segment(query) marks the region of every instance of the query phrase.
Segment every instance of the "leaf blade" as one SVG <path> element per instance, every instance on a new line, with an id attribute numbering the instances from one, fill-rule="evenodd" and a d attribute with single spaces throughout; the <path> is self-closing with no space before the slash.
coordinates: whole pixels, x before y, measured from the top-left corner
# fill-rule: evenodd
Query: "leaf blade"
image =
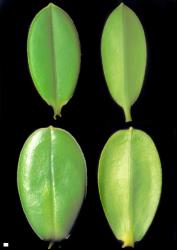
<path id="1" fill-rule="evenodd" d="M 157 150 L 151 138 L 142 131 L 134 129 L 127 130 L 124 130 L 117 132 L 110 137 L 103 150 L 100 157 L 98 173 L 98 184 L 100 197 L 104 212 L 111 228 L 116 238 L 123 241 L 124 243 L 123 247 L 128 246 L 133 246 L 135 242 L 141 240 L 148 229 L 153 219 L 159 202 L 161 190 L 161 165 Z"/>
<path id="2" fill-rule="evenodd" d="M 76 86 L 80 69 L 80 44 L 77 31 L 73 22 L 66 12 L 53 4 L 50 4 L 41 10 L 34 18 L 31 24 L 29 31 L 27 43 L 27 52 L 29 68 L 35 87 L 41 96 L 54 110 L 54 117 L 60 114 L 62 107 L 69 101 L 73 94 Z"/>
<path id="3" fill-rule="evenodd" d="M 131 116 L 130 111 L 131 107 L 138 97 L 141 91 L 142 85 L 143 83 L 146 65 L 146 42 L 144 33 L 143 28 L 137 16 L 132 10 L 122 3 L 110 14 L 105 24 L 103 31 L 101 43 L 101 52 L 103 69 L 107 85 L 110 93 L 115 102 L 120 105 L 123 109 L 125 114 L 126 121 L 131 121 Z"/>
<path id="4" fill-rule="evenodd" d="M 17 177 L 18 190 L 23 209 L 28 220 L 35 233 L 42 239 L 52 241 L 59 241 L 67 237 L 75 221 L 82 204 L 85 195 L 87 178 L 86 175 L 86 163 L 82 152 L 79 146 L 73 137 L 67 131 L 57 128 L 50 127 L 37 130 L 28 138 L 23 147 L 19 159 Z"/>

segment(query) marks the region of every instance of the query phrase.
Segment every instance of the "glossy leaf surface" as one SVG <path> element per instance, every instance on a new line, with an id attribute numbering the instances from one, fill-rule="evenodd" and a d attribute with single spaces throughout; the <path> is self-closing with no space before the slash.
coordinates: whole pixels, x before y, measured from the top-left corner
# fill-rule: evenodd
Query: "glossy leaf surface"
<path id="1" fill-rule="evenodd" d="M 78 214 L 82 204 L 86 191 L 86 184 L 87 180 L 86 173 L 86 165 L 84 156 L 78 144 L 70 134 L 64 130 L 51 127 L 50 127 L 37 130 L 28 138 L 23 147 L 19 158 L 17 179 L 18 183 L 18 189 L 23 209 L 32 228 L 41 239 L 54 242 L 67 238 Z"/>
<path id="2" fill-rule="evenodd" d="M 128 130 L 122 130 L 113 134 L 105 145 L 100 157 L 98 175 L 98 183 L 100 196 L 102 204 L 106 217 L 113 232 L 117 239 L 121 240 L 124 244 L 123 247 L 128 246 L 133 246 L 135 241 L 140 241 L 143 237 L 148 229 L 153 219 L 159 202 L 161 190 L 161 165 L 158 153 L 152 139 L 147 134 L 142 131 L 131 128 Z"/>
<path id="3" fill-rule="evenodd" d="M 131 116 L 130 111 L 131 107 L 138 97 L 140 93 L 142 86 L 144 78 L 146 62 L 146 43 L 143 28 L 138 18 L 134 12 L 128 7 L 122 3 L 111 13 L 107 20 L 103 30 L 101 46 L 102 61 L 103 67 L 104 72 L 106 80 L 110 93 L 117 104 L 118 104 L 123 108 L 125 115 L 126 121 L 131 121 Z"/>
<path id="4" fill-rule="evenodd" d="M 28 36 L 27 49 L 29 67 L 33 81 L 40 95 L 47 103 L 53 107 L 54 111 L 54 117 L 60 114 L 62 107 L 69 101 L 73 94 L 77 81 L 80 68 L 80 45 L 77 31 L 72 20 L 65 11 L 53 4 L 50 4 L 40 11 L 35 17 L 31 24 Z"/>

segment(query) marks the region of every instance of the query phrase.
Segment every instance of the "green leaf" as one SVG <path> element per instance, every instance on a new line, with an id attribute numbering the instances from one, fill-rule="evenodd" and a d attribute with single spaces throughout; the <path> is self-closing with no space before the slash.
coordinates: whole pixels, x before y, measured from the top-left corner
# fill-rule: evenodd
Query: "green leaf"
<path id="1" fill-rule="evenodd" d="M 111 13 L 107 20 L 103 30 L 101 46 L 102 61 L 103 67 L 104 72 L 107 84 L 111 95 L 115 102 L 120 105 L 123 109 L 125 114 L 126 121 L 131 121 L 131 116 L 130 111 L 131 107 L 138 97 L 140 93 L 142 86 L 145 72 L 146 62 L 146 43 L 143 28 L 137 16 L 132 10 L 122 3 Z"/>
<path id="2" fill-rule="evenodd" d="M 87 176 L 85 159 L 80 147 L 76 141 L 66 130 L 50 127 L 37 130 L 28 138 L 23 147 L 19 159 L 17 177 L 18 189 L 21 202 L 24 212 L 31 226 L 35 232 L 41 239 L 53 242 L 67 238 L 79 212 L 86 192 Z M 51 243 L 49 247 L 53 244 Z"/>
<path id="3" fill-rule="evenodd" d="M 98 183 L 101 202 L 108 222 L 116 238 L 124 242 L 123 247 L 128 246 L 134 246 L 134 242 L 139 241 L 143 238 L 151 223 L 155 214 L 160 198 L 162 177 L 161 176 L 161 165 L 158 153 L 152 139 L 147 134 L 142 131 L 131 128 L 128 130 L 122 130 L 112 135 L 106 144 L 101 154 L 98 173 Z"/>
<path id="4" fill-rule="evenodd" d="M 77 31 L 73 22 L 66 12 L 60 8 L 51 3 L 39 12 L 35 17 L 30 27 L 28 36 L 27 47 L 27 51 L 29 67 L 33 81 L 40 95 L 47 103 L 53 107 L 54 111 L 54 118 L 59 115 L 63 106 L 69 101 L 72 96 L 77 83 L 77 81 L 80 69 L 80 45 Z"/>

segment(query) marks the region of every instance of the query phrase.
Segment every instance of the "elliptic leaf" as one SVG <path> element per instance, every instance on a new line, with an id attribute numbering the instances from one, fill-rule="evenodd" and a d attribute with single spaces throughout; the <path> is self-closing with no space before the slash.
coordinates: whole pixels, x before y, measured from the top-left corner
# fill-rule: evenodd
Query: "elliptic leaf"
<path id="1" fill-rule="evenodd" d="M 110 14 L 107 20 L 103 30 L 101 46 L 102 61 L 103 67 L 104 72 L 106 80 L 110 93 L 117 104 L 118 104 L 123 108 L 125 115 L 126 121 L 131 121 L 131 116 L 130 111 L 131 107 L 138 97 L 140 93 L 142 86 L 145 72 L 146 60 L 146 43 L 143 28 L 137 16 L 132 10 L 122 3 Z"/>
<path id="2" fill-rule="evenodd" d="M 36 88 L 41 96 L 47 103 L 53 107 L 54 111 L 54 117 L 60 114 L 62 107 L 69 101 L 73 94 L 77 81 L 80 68 L 80 47 L 79 38 L 74 23 L 65 11 L 51 3 L 39 12 L 35 17 L 30 27 L 28 36 L 27 47 L 29 68 Z"/>
<path id="3" fill-rule="evenodd" d="M 74 223 L 81 207 L 86 191 L 87 178 L 86 173 L 86 165 L 84 156 L 77 142 L 69 133 L 62 129 L 54 128 L 50 126 L 50 127 L 37 130 L 28 138 L 23 147 L 19 158 L 17 178 L 19 194 L 23 209 L 32 228 L 41 239 L 53 242 L 67 238 Z"/>
<path id="4" fill-rule="evenodd" d="M 135 241 L 140 241 L 143 237 L 148 229 L 153 219 L 159 202 L 161 190 L 161 165 L 158 153 L 152 139 L 147 134 L 142 131 L 130 128 L 129 130 L 122 130 L 112 135 L 106 144 L 101 154 L 98 173 L 98 183 L 100 196 L 102 204 L 106 217 L 113 232 L 117 239 L 121 240 L 124 244 L 123 247 L 128 246 L 133 246 Z"/>

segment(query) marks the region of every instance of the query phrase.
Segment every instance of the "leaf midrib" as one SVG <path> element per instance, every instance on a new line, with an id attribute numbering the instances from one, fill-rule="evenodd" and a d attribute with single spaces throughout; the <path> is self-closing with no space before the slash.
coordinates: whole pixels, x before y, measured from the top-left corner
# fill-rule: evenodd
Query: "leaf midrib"
<path id="1" fill-rule="evenodd" d="M 53 93 L 55 109 L 56 109 L 57 103 L 57 81 L 58 83 L 57 74 L 57 70 L 56 55 L 55 44 L 54 31 L 53 22 L 54 24 L 53 17 L 53 7 L 51 3 L 49 6 L 49 22 L 50 30 L 49 28 L 50 34 L 49 39 L 51 47 L 51 64 L 53 75 L 53 80 L 51 84 L 52 84 Z"/>
<path id="2" fill-rule="evenodd" d="M 128 160 L 128 170 L 127 168 L 128 174 L 128 218 L 129 220 L 126 226 L 127 234 L 129 234 L 130 240 L 131 238 L 134 242 L 133 222 L 133 192 L 132 194 L 133 186 L 133 179 L 132 162 L 132 145 L 133 129 L 134 128 L 130 127 L 128 137 L 128 157 L 127 162 Z"/>
<path id="3" fill-rule="evenodd" d="M 122 45 L 123 61 L 123 87 L 124 103 L 125 107 L 124 107 L 126 111 L 127 112 L 128 112 L 130 107 L 129 108 L 128 97 L 128 92 L 129 90 L 127 84 L 126 85 L 127 79 L 128 73 L 127 73 L 128 71 L 126 65 L 127 65 L 126 54 L 126 37 L 125 20 L 125 13 L 124 9 L 125 7 L 123 3 L 122 5 Z"/>
<path id="4" fill-rule="evenodd" d="M 57 237 L 56 232 L 57 232 L 56 217 L 57 219 L 56 212 L 56 198 L 55 182 L 55 178 L 54 163 L 53 146 L 54 136 L 52 128 L 50 126 L 49 130 L 50 136 L 50 157 L 50 167 L 49 165 L 50 170 L 50 174 L 51 190 L 51 215 L 53 222 L 54 235 L 53 238 L 55 239 Z"/>

